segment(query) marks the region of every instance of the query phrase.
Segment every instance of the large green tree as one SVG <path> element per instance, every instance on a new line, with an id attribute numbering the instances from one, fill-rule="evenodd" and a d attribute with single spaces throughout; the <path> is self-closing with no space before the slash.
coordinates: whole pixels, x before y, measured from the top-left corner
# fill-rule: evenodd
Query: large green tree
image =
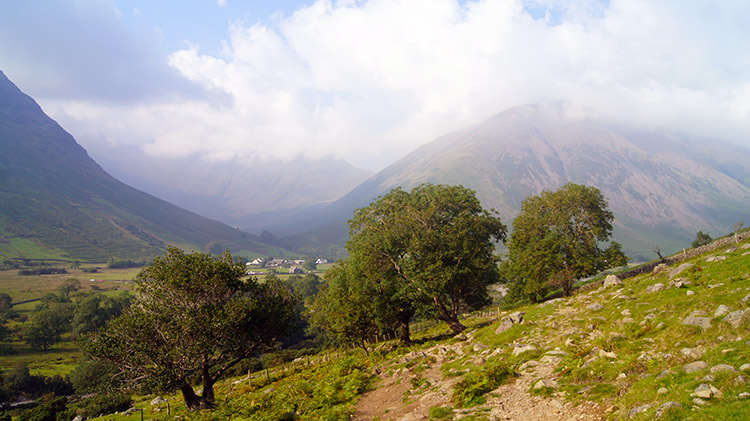
<path id="1" fill-rule="evenodd" d="M 294 326 L 294 299 L 288 288 L 277 282 L 259 283 L 253 278 L 245 280 L 245 266 L 227 252 L 217 257 L 201 253 L 187 254 L 171 246 L 162 257 L 158 257 L 136 277 L 132 305 L 117 318 L 112 320 L 86 347 L 88 354 L 93 357 L 114 362 L 126 378 L 147 388 L 169 391 L 180 390 L 188 409 L 210 408 L 214 403 L 213 386 L 230 368 L 258 351 L 275 345 L 278 338 L 290 332 Z M 198 396 L 191 385 L 197 379 L 203 387 L 202 395 Z"/>
<path id="2" fill-rule="evenodd" d="M 532 302 L 538 301 L 552 288 L 562 288 L 565 295 L 570 295 L 575 280 L 592 274 L 607 267 L 620 265 L 626 262 L 618 244 L 613 242 L 605 251 L 598 246 L 611 237 L 614 216 L 608 209 L 607 201 L 597 188 L 570 183 L 555 191 L 544 191 L 539 195 L 526 198 L 522 204 L 522 210 L 513 222 L 513 232 L 508 242 L 508 260 L 504 266 L 506 275 L 511 280 L 511 292 L 518 298 L 525 298 Z"/>
<path id="3" fill-rule="evenodd" d="M 373 311 L 384 331 L 399 329 L 401 341 L 409 342 L 409 321 L 417 313 L 428 314 L 447 323 L 454 332 L 462 332 L 465 328 L 457 318 L 461 312 L 487 304 L 490 300 L 487 290 L 488 285 L 499 280 L 494 248 L 496 242 L 505 239 L 505 227 L 498 218 L 482 208 L 473 191 L 460 186 L 423 184 L 406 193 L 398 187 L 368 206 L 357 210 L 350 221 L 349 260 L 357 269 L 356 281 L 364 285 L 356 289 L 368 295 L 375 311 Z"/>

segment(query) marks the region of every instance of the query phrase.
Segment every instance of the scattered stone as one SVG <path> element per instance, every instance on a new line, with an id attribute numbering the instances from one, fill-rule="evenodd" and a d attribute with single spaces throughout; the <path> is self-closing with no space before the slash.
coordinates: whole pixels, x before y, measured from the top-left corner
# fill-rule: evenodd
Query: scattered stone
<path id="1" fill-rule="evenodd" d="M 466 341 L 468 338 L 465 334 L 461 333 L 453 337 L 459 341 Z"/>
<path id="2" fill-rule="evenodd" d="M 559 364 L 562 359 L 561 357 L 552 355 L 546 355 L 540 359 L 540 362 L 546 364 L 555 365 Z"/>
<path id="3" fill-rule="evenodd" d="M 710 369 L 710 373 L 714 374 L 716 373 L 725 372 L 729 372 L 736 373 L 737 371 L 733 366 L 726 364 L 719 364 L 714 366 Z"/>
<path id="4" fill-rule="evenodd" d="M 484 350 L 488 348 L 487 346 L 481 343 L 475 343 L 473 347 L 473 349 L 475 352 L 479 352 Z"/>
<path id="5" fill-rule="evenodd" d="M 729 349 L 725 349 L 721 351 L 722 353 L 722 354 L 726 355 L 728 353 L 735 351 L 735 349 L 733 348 L 727 348 Z"/>
<path id="6" fill-rule="evenodd" d="M 616 359 L 618 358 L 616 354 L 613 352 L 608 352 L 603 350 L 599 350 L 599 357 L 604 358 L 612 359 Z"/>
<path id="7" fill-rule="evenodd" d="M 628 413 L 628 418 L 632 418 L 638 415 L 647 411 L 651 408 L 651 404 L 646 404 L 644 405 L 632 408 Z"/>
<path id="8" fill-rule="evenodd" d="M 658 380 L 662 379 L 666 377 L 671 374 L 671 371 L 667 370 L 663 370 L 656 378 Z"/>
<path id="9" fill-rule="evenodd" d="M 662 283 L 658 283 L 647 287 L 646 292 L 648 293 L 652 293 L 660 291 L 665 289 L 665 285 Z"/>
<path id="10" fill-rule="evenodd" d="M 634 319 L 629 317 L 624 317 L 622 321 L 624 324 L 636 322 L 635 321 Z"/>
<path id="11" fill-rule="evenodd" d="M 673 287 L 678 289 L 692 285 L 692 282 L 683 278 L 678 278 L 670 282 L 669 285 L 670 288 Z"/>
<path id="12" fill-rule="evenodd" d="M 568 347 L 572 346 L 576 343 L 575 342 L 572 338 L 567 338 L 565 342 L 565 346 Z"/>
<path id="13" fill-rule="evenodd" d="M 715 377 L 714 376 L 709 374 L 705 376 L 700 380 L 704 382 L 710 382 L 708 383 L 715 381 Z"/>
<path id="14" fill-rule="evenodd" d="M 749 302 L 747 301 L 750 301 L 750 294 L 747 295 L 741 299 L 741 303 L 745 304 Z"/>
<path id="15" fill-rule="evenodd" d="M 740 375 L 736 377 L 734 381 L 734 384 L 739 386 L 747 383 L 747 378 L 741 375 Z"/>
<path id="16" fill-rule="evenodd" d="M 663 263 L 659 263 L 656 267 L 655 266 L 652 272 L 653 275 L 657 275 L 667 269 L 667 265 Z"/>
<path id="17" fill-rule="evenodd" d="M 626 309 L 621 312 L 622 317 L 623 316 L 629 316 L 631 315 L 631 311 L 630 309 Z"/>
<path id="18" fill-rule="evenodd" d="M 741 249 L 750 249 L 750 243 L 746 243 L 741 246 Z"/>
<path id="19" fill-rule="evenodd" d="M 534 390 L 539 390 L 545 388 L 550 388 L 555 389 L 559 387 L 558 383 L 556 381 L 552 380 L 544 379 L 540 379 L 533 387 Z"/>
<path id="20" fill-rule="evenodd" d="M 692 361 L 698 360 L 702 358 L 704 354 L 703 350 L 697 347 L 695 348 L 684 348 L 680 350 L 680 353 L 687 358 Z"/>
<path id="21" fill-rule="evenodd" d="M 657 391 L 657 394 L 662 395 L 666 394 L 668 393 L 668 389 L 664 387 L 660 387 Z"/>
<path id="22" fill-rule="evenodd" d="M 600 310 L 604 307 L 602 304 L 598 303 L 593 303 L 589 305 L 588 304 L 587 308 L 592 311 L 596 311 Z"/>
<path id="23" fill-rule="evenodd" d="M 605 278 L 602 288 L 607 288 L 613 286 L 619 286 L 623 285 L 623 282 L 618 276 L 611 274 Z"/>
<path id="24" fill-rule="evenodd" d="M 562 350 L 558 347 L 551 351 L 546 352 L 547 355 L 558 356 L 567 356 L 568 354 L 568 352 Z"/>
<path id="25" fill-rule="evenodd" d="M 711 318 L 707 317 L 687 316 L 682 322 L 683 325 L 691 325 L 700 327 L 704 330 L 711 328 Z"/>
<path id="26" fill-rule="evenodd" d="M 659 322 L 656 327 L 656 329 L 661 329 L 665 326 L 664 322 Z"/>
<path id="27" fill-rule="evenodd" d="M 726 256 L 718 255 L 716 256 L 707 257 L 706 262 L 712 263 L 710 262 L 714 262 L 726 260 Z"/>
<path id="28" fill-rule="evenodd" d="M 691 290 L 687 290 L 686 293 L 687 296 L 691 296 L 695 294 L 695 292 Z"/>
<path id="29" fill-rule="evenodd" d="M 514 325 L 523 323 L 523 318 L 524 312 L 516 312 L 502 318 L 500 326 L 496 329 L 495 333 L 499 334 L 509 329 Z"/>
<path id="30" fill-rule="evenodd" d="M 676 408 L 681 410 L 682 406 L 679 402 L 670 401 L 663 404 L 659 407 L 655 413 L 654 418 L 658 419 L 664 416 L 664 413 L 671 409 Z"/>
<path id="31" fill-rule="evenodd" d="M 515 324 L 519 324 L 523 323 L 524 319 L 523 316 L 527 313 L 523 312 L 518 311 L 520 312 L 515 312 L 509 315 L 508 318 Z"/>
<path id="32" fill-rule="evenodd" d="M 621 380 L 627 378 L 627 375 L 624 373 L 620 373 L 617 377 L 618 380 Z"/>
<path id="33" fill-rule="evenodd" d="M 75 421 L 83 421 L 83 416 L 79 415 L 77 416 L 72 420 Z"/>
<path id="34" fill-rule="evenodd" d="M 746 392 L 742 392 L 738 394 L 738 397 L 742 399 L 745 399 L 750 397 L 750 393 Z"/>
<path id="35" fill-rule="evenodd" d="M 704 400 L 696 397 L 692 401 L 694 405 L 703 406 L 707 404 L 708 403 Z"/>
<path id="36" fill-rule="evenodd" d="M 165 400 L 165 399 L 160 396 L 156 396 L 151 402 L 151 406 L 155 406 L 168 401 Z"/>
<path id="37" fill-rule="evenodd" d="M 703 361 L 695 361 L 695 362 L 688 364 L 687 364 L 683 366 L 683 370 L 687 373 L 691 373 L 699 371 L 706 369 L 709 365 L 705 362 Z"/>
<path id="38" fill-rule="evenodd" d="M 744 372 L 745 371 L 750 371 L 750 363 L 744 363 L 746 364 L 742 364 L 739 368 L 739 370 Z"/>
<path id="39" fill-rule="evenodd" d="M 519 370 L 524 370 L 528 368 L 532 368 L 538 366 L 539 364 L 539 362 L 534 360 L 531 360 L 524 363 L 520 366 L 519 365 Z"/>
<path id="40" fill-rule="evenodd" d="M 533 351 L 537 350 L 537 347 L 533 345 L 527 344 L 516 344 L 512 352 L 513 355 L 516 356 L 526 352 Z"/>
<path id="41" fill-rule="evenodd" d="M 695 266 L 691 263 L 683 263 L 681 265 L 669 272 L 668 278 L 671 280 L 684 271 L 689 269 Z"/>
<path id="42" fill-rule="evenodd" d="M 709 289 L 718 288 L 716 287 L 722 286 L 725 284 L 721 282 L 715 284 L 709 285 L 706 287 Z"/>
<path id="43" fill-rule="evenodd" d="M 721 392 L 713 386 L 709 384 L 703 383 L 696 388 L 691 396 L 704 399 L 710 399 L 715 396 L 717 397 L 721 396 Z"/>
<path id="44" fill-rule="evenodd" d="M 737 328 L 741 325 L 745 315 L 747 313 L 750 311 L 750 309 L 743 310 L 745 311 L 740 310 L 729 313 L 722 319 L 722 321 L 731 325 L 732 327 Z"/>

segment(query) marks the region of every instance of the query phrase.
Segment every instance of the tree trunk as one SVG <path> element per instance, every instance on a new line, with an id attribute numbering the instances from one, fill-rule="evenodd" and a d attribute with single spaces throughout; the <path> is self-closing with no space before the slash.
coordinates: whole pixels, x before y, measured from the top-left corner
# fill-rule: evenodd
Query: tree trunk
<path id="1" fill-rule="evenodd" d="M 185 383 L 180 387 L 183 397 L 184 402 L 188 410 L 195 410 L 203 408 L 203 401 L 200 397 L 196 395 L 194 390 L 189 384 Z"/>
<path id="2" fill-rule="evenodd" d="M 438 310 L 438 319 L 448 324 L 451 330 L 456 334 L 460 333 L 467 328 L 459 322 L 458 317 L 457 310 L 457 306 L 453 306 L 450 312 L 443 303 L 436 297 L 434 297 L 433 300 Z"/>
<path id="3" fill-rule="evenodd" d="M 203 392 L 201 398 L 203 407 L 206 408 L 212 407 L 215 401 L 213 386 L 215 381 L 210 374 L 210 366 L 208 363 L 208 358 L 204 355 L 202 366 L 202 372 L 201 374 L 203 386 Z"/>
<path id="4" fill-rule="evenodd" d="M 400 322 L 399 329 L 399 337 L 400 341 L 404 344 L 411 344 L 409 323 L 407 322 Z"/>

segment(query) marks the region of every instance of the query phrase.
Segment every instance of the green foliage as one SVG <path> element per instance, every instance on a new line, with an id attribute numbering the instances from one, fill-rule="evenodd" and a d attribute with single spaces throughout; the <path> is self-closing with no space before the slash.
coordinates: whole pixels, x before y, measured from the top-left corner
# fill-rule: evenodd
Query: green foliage
<path id="1" fill-rule="evenodd" d="M 117 366 L 109 361 L 97 360 L 82 360 L 79 364 L 69 375 L 71 382 L 77 394 L 99 393 L 114 390 L 121 384 L 116 376 L 119 370 Z"/>
<path id="2" fill-rule="evenodd" d="M 698 231 L 696 234 L 696 237 L 692 244 L 692 247 L 696 248 L 707 244 L 710 244 L 713 240 L 709 234 L 702 231 Z"/>
<path id="3" fill-rule="evenodd" d="M 122 269 L 140 267 L 144 266 L 143 262 L 126 259 L 122 259 L 115 257 L 111 257 L 107 259 L 107 267 L 113 269 Z"/>
<path id="4" fill-rule="evenodd" d="M 312 258 L 308 258 L 310 259 L 306 259 L 302 268 L 308 271 L 312 271 L 317 269 L 316 259 Z"/>
<path id="5" fill-rule="evenodd" d="M 79 299 L 76 303 L 73 313 L 71 323 L 73 332 L 79 335 L 96 332 L 103 327 L 111 319 L 120 315 L 130 304 L 130 297 L 129 293 L 125 292 L 117 296 L 106 296 L 99 294 L 89 294 Z"/>
<path id="6" fill-rule="evenodd" d="M 44 267 L 33 269 L 24 269 L 17 272 L 19 276 L 32 276 L 54 274 L 68 274 L 67 270 L 64 268 Z"/>
<path id="7" fill-rule="evenodd" d="M 409 342 L 408 322 L 418 312 L 445 321 L 456 333 L 465 329 L 458 319 L 460 313 L 486 304 L 490 301 L 486 286 L 500 280 L 494 255 L 494 241 L 505 239 L 505 226 L 481 206 L 473 191 L 460 186 L 422 184 L 408 193 L 396 188 L 367 207 L 358 209 L 349 223 L 351 237 L 346 247 L 351 256 L 347 262 L 336 263 L 341 269 L 333 273 L 331 282 L 346 286 L 332 288 L 326 298 L 334 301 L 342 299 L 353 300 L 367 307 L 354 317 L 346 316 L 346 320 L 356 323 L 358 335 L 372 331 L 374 323 L 384 332 L 391 332 L 398 328 L 402 342 Z M 363 323 L 366 317 L 372 318 L 369 324 Z M 339 307 L 346 308 L 348 303 L 341 303 Z M 337 323 L 345 322 L 340 317 Z"/>
<path id="8" fill-rule="evenodd" d="M 67 408 L 67 402 L 65 398 L 61 397 L 51 397 L 45 400 L 35 408 L 24 411 L 19 418 L 20 421 L 54 421 L 72 419 L 71 413 Z"/>
<path id="9" fill-rule="evenodd" d="M 118 366 L 127 378 L 147 389 L 172 391 L 181 390 L 187 408 L 194 409 L 213 406 L 214 401 L 213 385 L 231 368 L 257 351 L 272 347 L 278 338 L 293 330 L 295 300 L 288 288 L 277 282 L 258 283 L 255 279 L 244 280 L 245 266 L 239 261 L 235 261 L 228 252 L 216 257 L 201 253 L 187 254 L 171 246 L 162 257 L 158 257 L 136 277 L 135 287 L 136 293 L 133 303 L 121 316 L 113 320 L 91 341 L 85 344 L 87 353 L 95 358 L 111 361 Z M 203 385 L 203 394 L 197 397 L 190 384 L 197 375 Z"/>
<path id="10" fill-rule="evenodd" d="M 570 295 L 575 279 L 590 275 L 604 268 L 621 265 L 624 259 L 619 244 L 613 243 L 603 252 L 599 247 L 599 243 L 608 240 L 611 235 L 613 215 L 607 208 L 607 203 L 599 189 L 570 183 L 555 192 L 545 190 L 538 196 L 530 196 L 523 201 L 521 212 L 514 221 L 512 234 L 508 243 L 508 260 L 505 264 L 504 273 L 512 282 L 511 291 L 517 299 L 527 299 L 532 302 L 540 301 L 551 288 L 562 288 L 564 295 Z"/>
<path id="11" fill-rule="evenodd" d="M 473 371 L 464 375 L 454 386 L 452 399 L 457 407 L 464 407 L 482 403 L 484 402 L 483 395 L 497 388 L 515 375 L 514 370 L 505 363 L 497 362 L 488 363 L 479 371 Z"/>
<path id="12" fill-rule="evenodd" d="M 429 413 L 429 420 L 449 420 L 454 418 L 453 414 L 453 410 L 448 407 L 436 406 L 430 408 Z"/>
<path id="13" fill-rule="evenodd" d="M 67 297 L 59 296 L 52 294 L 47 294 L 41 301 L 32 315 L 30 325 L 25 326 L 23 335 L 27 343 L 34 348 L 40 348 L 46 351 L 52 345 L 60 341 L 62 333 L 69 329 L 74 308 L 73 305 Z"/>
<path id="14" fill-rule="evenodd" d="M 77 415 L 85 418 L 89 417 L 93 417 L 125 411 L 133 406 L 133 401 L 131 397 L 122 393 L 100 393 L 72 404 L 68 407 Z"/>

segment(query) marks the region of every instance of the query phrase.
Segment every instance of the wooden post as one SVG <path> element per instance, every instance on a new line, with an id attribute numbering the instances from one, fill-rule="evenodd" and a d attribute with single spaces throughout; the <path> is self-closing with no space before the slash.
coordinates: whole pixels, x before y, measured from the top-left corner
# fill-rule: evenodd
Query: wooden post
<path id="1" fill-rule="evenodd" d="M 265 368 L 266 376 L 267 376 L 267 380 L 270 384 L 270 377 L 268 368 Z"/>

